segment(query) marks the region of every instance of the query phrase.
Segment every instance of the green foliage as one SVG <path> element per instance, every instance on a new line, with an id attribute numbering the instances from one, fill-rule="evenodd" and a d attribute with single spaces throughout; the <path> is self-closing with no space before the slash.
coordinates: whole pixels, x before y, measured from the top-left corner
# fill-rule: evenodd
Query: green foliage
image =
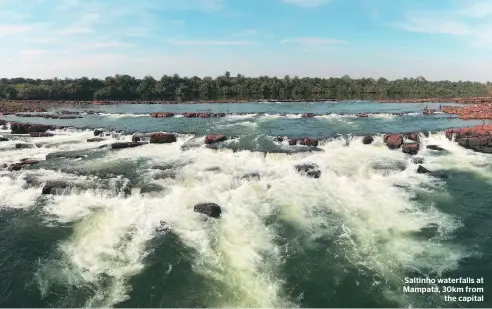
<path id="1" fill-rule="evenodd" d="M 47 80 L 18 78 L 8 79 L 0 79 L 0 99 L 35 100 L 163 100 L 179 101 L 231 99 L 347 99 L 386 99 L 409 98 L 488 96 L 490 84 L 466 81 L 455 82 L 447 81 L 427 81 L 424 77 L 402 79 L 391 81 L 381 78 L 377 79 L 369 78 L 353 79 L 347 75 L 340 78 L 303 78 L 286 76 L 282 78 L 263 76 L 251 78 L 239 74 L 233 78 L 227 71 L 224 75 L 216 78 L 182 77 L 176 74 L 172 76 L 164 75 L 159 81 L 150 76 L 139 79 L 126 75 L 117 75 L 113 77 L 107 77 L 103 80 L 86 78 L 70 79 L 61 80 L 56 78 Z"/>

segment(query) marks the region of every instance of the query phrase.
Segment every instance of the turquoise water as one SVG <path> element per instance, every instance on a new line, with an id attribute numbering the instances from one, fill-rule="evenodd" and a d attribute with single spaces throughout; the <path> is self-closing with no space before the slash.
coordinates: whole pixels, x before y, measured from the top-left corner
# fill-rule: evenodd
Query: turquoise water
<path id="1" fill-rule="evenodd" d="M 45 138 L 11 137 L 16 140 L 0 143 L 0 163 L 12 163 L 26 157 L 44 159 L 49 153 L 66 152 L 66 157 L 49 159 L 17 172 L 0 171 L 0 306 L 7 307 L 407 307 L 491 307 L 492 301 L 486 297 L 491 289 L 492 255 L 490 202 L 492 198 L 492 155 L 471 152 L 446 139 L 442 130 L 452 127 L 477 125 L 482 122 L 447 118 L 446 114 L 422 115 L 423 107 L 439 108 L 439 104 L 383 104 L 367 102 L 337 103 L 281 103 L 170 105 L 120 105 L 83 107 L 103 113 L 69 120 L 9 116 L 2 119 L 70 126 L 75 128 L 55 131 L 55 136 Z M 474 294 L 486 296 L 482 302 L 446 301 L 443 293 L 407 293 L 403 291 L 404 277 L 484 277 L 483 291 Z M 94 135 L 88 127 L 135 132 L 167 131 L 181 133 L 177 143 L 161 145 L 153 144 L 115 151 L 99 147 L 114 140 L 130 140 L 130 135 L 107 137 L 106 141 L 91 143 L 85 141 Z M 427 169 L 444 173 L 449 177 L 440 179 L 416 173 L 418 164 L 399 150 L 390 150 L 383 144 L 381 132 L 432 132 L 422 137 L 423 150 L 418 154 Z M 148 114 L 161 111 L 182 112 L 206 111 L 231 113 L 222 119 L 152 118 Z M 274 136 L 287 136 L 325 138 L 317 149 L 274 142 Z M 193 211 L 193 205 L 212 201 L 223 207 L 221 219 L 209 219 Z M 41 195 L 42 184 L 53 180 L 69 182 L 74 188 L 63 195 Z M 236 137 L 215 150 L 203 146 L 203 136 L 210 133 L 221 133 Z M 315 180 L 298 174 L 293 167 L 301 163 L 316 163 L 322 174 Z M 375 143 L 363 146 L 360 135 L 375 134 Z M 15 149 L 19 141 L 36 144 L 32 149 Z M 431 143 L 445 148 L 443 153 L 425 149 Z M 301 113 L 333 114 L 301 119 Z M 241 179 L 248 173 L 258 173 L 261 178 Z M 356 113 L 369 113 L 369 118 L 357 118 Z"/>

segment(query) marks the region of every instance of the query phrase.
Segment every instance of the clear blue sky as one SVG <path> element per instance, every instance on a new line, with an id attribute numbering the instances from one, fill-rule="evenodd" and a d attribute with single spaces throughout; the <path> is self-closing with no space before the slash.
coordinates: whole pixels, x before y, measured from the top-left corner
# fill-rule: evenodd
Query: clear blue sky
<path id="1" fill-rule="evenodd" d="M 21 76 L 30 77 L 102 77 L 119 73 L 139 76 L 152 75 L 158 78 L 164 74 L 177 73 L 188 76 L 218 76 L 227 70 L 234 74 L 241 73 L 249 76 L 266 75 L 318 76 L 323 77 L 349 75 L 353 77 L 379 77 L 394 78 L 423 76 L 428 79 L 471 80 L 492 80 L 492 0 L 156 0 L 0 0 L 0 75 L 7 77 Z"/>

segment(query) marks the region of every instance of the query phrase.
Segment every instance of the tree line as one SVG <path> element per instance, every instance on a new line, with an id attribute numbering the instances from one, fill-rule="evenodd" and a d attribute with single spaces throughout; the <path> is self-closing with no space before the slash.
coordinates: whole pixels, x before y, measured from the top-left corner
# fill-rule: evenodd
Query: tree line
<path id="1" fill-rule="evenodd" d="M 452 82 L 448 81 L 428 81 L 423 77 L 392 80 L 368 78 L 353 79 L 349 76 L 344 76 L 340 78 L 303 78 L 286 76 L 282 78 L 264 76 L 254 77 L 247 77 L 240 74 L 233 76 L 228 72 L 215 78 L 209 77 L 182 77 L 177 74 L 163 76 L 158 80 L 150 75 L 140 79 L 127 75 L 117 75 L 103 79 L 89 78 L 85 77 L 73 79 L 52 79 L 4 78 L 0 79 L 0 99 L 17 100 L 165 100 L 176 101 L 242 99 L 381 99 L 447 97 L 490 96 L 491 82 L 483 83 L 467 81 Z"/>

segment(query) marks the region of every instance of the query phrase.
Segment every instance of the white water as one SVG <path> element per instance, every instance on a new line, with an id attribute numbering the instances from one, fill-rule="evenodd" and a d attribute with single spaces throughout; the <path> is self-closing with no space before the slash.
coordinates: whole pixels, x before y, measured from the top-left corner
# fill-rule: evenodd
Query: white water
<path id="1" fill-rule="evenodd" d="M 52 279 L 68 283 L 98 285 L 103 274 L 110 276 L 111 284 L 106 288 L 99 288 L 86 306 L 111 306 L 126 299 L 129 292 L 128 280 L 145 268 L 144 260 L 150 249 L 148 245 L 161 221 L 165 221 L 184 243 L 198 252 L 193 266 L 195 271 L 225 284 L 229 289 L 214 297 L 210 306 L 265 307 L 296 306 L 288 299 L 279 265 L 285 257 L 275 241 L 278 236 L 274 226 L 265 225 L 265 218 L 277 215 L 281 221 L 293 224 L 309 236 L 308 246 L 316 246 L 316 239 L 335 235 L 341 229 L 337 244 L 353 267 L 369 270 L 391 281 L 396 281 L 404 269 L 416 269 L 426 274 L 455 268 L 460 259 L 468 254 L 463 248 L 443 244 L 438 240 L 420 240 L 409 235 L 431 224 L 437 225 L 442 235 L 450 234 L 461 222 L 429 205 L 422 205 L 409 201 L 417 190 L 440 190 L 440 182 L 432 178 L 414 173 L 417 167 L 401 151 L 388 151 L 379 137 L 373 145 L 363 145 L 358 138 L 352 140 L 348 147 L 343 139 L 321 145 L 325 152 L 293 155 L 222 151 L 215 151 L 201 147 L 182 152 L 180 146 L 193 137 L 180 137 L 177 143 L 166 145 L 148 145 L 108 153 L 104 158 L 81 163 L 81 167 L 110 164 L 146 157 L 154 164 L 187 162 L 177 179 L 153 180 L 168 189 L 165 195 L 136 195 L 126 198 L 88 191 L 70 195 L 51 197 L 44 210 L 62 223 L 74 222 L 73 236 L 58 247 L 64 258 L 49 272 L 44 271 L 38 281 L 44 292 Z M 492 179 L 492 173 L 480 167 L 490 162 L 490 156 L 470 152 L 449 141 L 440 133 L 423 140 L 423 144 L 437 144 L 451 151 L 450 155 L 436 156 L 427 149 L 420 153 L 426 160 L 425 166 L 431 170 L 457 168 L 469 170 Z M 97 148 L 102 143 L 84 143 L 93 132 L 59 132 L 58 136 L 44 139 L 53 147 L 16 150 L 8 150 L 8 141 L 0 152 L 0 163 L 10 163 L 24 157 L 40 158 L 51 152 Z M 0 181 L 1 207 L 27 208 L 34 205 L 40 194 L 40 188 L 22 189 L 22 176 L 33 172 L 22 171 L 13 173 L 3 173 Z M 193 212 L 193 206 L 201 202 L 216 202 L 223 208 L 223 217 L 217 220 L 208 220 L 202 215 Z M 317 163 L 323 173 L 319 179 L 310 179 L 295 172 L 292 165 L 304 162 Z M 373 162 L 402 161 L 408 168 L 400 172 L 383 173 L 371 167 Z M 42 181 L 71 177 L 82 181 L 88 178 L 40 170 Z M 258 171 L 262 177 L 260 181 L 239 180 L 239 176 Z M 220 172 L 204 171 L 215 166 L 222 168 Z M 154 171 L 150 170 L 147 177 L 152 178 Z"/>

